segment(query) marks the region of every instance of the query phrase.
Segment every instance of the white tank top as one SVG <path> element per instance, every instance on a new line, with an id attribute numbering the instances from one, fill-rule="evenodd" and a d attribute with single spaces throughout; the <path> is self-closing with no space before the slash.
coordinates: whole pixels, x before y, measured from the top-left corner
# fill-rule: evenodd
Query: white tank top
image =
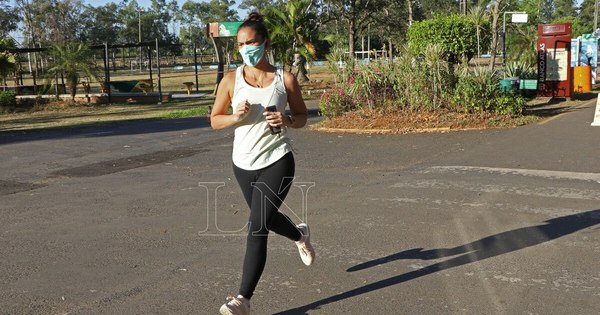
<path id="1" fill-rule="evenodd" d="M 246 82 L 243 75 L 243 65 L 237 68 L 232 104 L 234 112 L 238 104 L 247 100 L 251 105 L 247 116 L 235 130 L 232 157 L 233 163 L 238 167 L 247 170 L 257 170 L 268 166 L 277 161 L 287 153 L 292 151 L 291 141 L 286 134 L 286 127 L 282 128 L 281 133 L 272 135 L 263 113 L 266 107 L 273 105 L 277 105 L 277 111 L 284 113 L 287 103 L 287 94 L 283 80 L 283 71 L 277 69 L 274 80 L 268 87 L 262 88 L 253 87 Z"/>

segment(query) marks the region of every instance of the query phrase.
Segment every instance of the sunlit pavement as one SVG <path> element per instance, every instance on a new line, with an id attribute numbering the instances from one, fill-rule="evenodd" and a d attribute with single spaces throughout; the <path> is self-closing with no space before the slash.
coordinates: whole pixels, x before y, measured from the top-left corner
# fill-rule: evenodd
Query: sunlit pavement
<path id="1" fill-rule="evenodd" d="M 512 129 L 404 135 L 358 135 L 314 132 L 308 129 L 292 131 L 298 175 L 283 210 L 297 222 L 304 219 L 310 226 L 318 257 L 313 267 L 303 266 L 294 243 L 276 235 L 270 235 L 268 264 L 252 301 L 253 314 L 598 314 L 600 293 L 600 168 L 598 164 L 600 127 L 591 127 L 595 101 L 546 122 Z M 147 121 L 41 133 L 0 134 L 0 252 L 0 310 L 5 314 L 215 314 L 227 296 L 237 293 L 245 244 L 244 233 L 247 210 L 231 169 L 232 130 L 212 131 L 203 117 L 177 120 Z"/>

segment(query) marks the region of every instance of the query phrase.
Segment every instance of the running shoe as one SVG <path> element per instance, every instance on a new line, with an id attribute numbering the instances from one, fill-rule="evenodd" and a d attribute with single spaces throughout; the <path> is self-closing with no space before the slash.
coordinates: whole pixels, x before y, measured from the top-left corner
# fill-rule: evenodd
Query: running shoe
<path id="1" fill-rule="evenodd" d="M 237 297 L 231 297 L 231 296 L 227 298 L 228 302 L 221 306 L 220 311 L 222 315 L 250 315 L 250 301 L 239 294 Z"/>
<path id="2" fill-rule="evenodd" d="M 302 223 L 296 226 L 300 231 L 302 235 L 301 239 L 299 241 L 295 242 L 298 248 L 300 256 L 302 260 L 305 265 L 310 266 L 314 261 L 316 256 L 315 251 L 310 242 L 310 231 L 308 225 L 304 223 Z"/>

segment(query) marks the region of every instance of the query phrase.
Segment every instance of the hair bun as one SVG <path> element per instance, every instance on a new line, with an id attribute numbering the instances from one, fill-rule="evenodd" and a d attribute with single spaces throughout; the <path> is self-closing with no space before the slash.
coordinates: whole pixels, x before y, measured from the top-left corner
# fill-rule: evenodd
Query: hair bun
<path id="1" fill-rule="evenodd" d="M 263 16 L 260 14 L 256 12 L 253 12 L 248 16 L 247 21 L 249 21 L 261 23 L 263 22 Z"/>

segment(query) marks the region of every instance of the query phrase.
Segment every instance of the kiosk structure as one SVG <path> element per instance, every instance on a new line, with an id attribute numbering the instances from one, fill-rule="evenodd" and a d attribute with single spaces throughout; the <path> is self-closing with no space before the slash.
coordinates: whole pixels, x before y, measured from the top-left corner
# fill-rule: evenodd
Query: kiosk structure
<path id="1" fill-rule="evenodd" d="M 207 24 L 207 36 L 211 39 L 214 46 L 216 58 L 218 63 L 217 68 L 217 74 L 216 83 L 214 91 L 215 95 L 217 90 L 218 86 L 224 75 L 225 57 L 224 51 L 226 48 L 228 43 L 227 39 L 237 36 L 237 32 L 240 26 L 244 22 L 216 22 Z"/>
<path id="2" fill-rule="evenodd" d="M 571 97 L 573 90 L 573 74 L 570 66 L 571 36 L 571 23 L 566 23 L 562 24 L 538 24 L 537 56 L 538 68 L 538 97 Z"/>

